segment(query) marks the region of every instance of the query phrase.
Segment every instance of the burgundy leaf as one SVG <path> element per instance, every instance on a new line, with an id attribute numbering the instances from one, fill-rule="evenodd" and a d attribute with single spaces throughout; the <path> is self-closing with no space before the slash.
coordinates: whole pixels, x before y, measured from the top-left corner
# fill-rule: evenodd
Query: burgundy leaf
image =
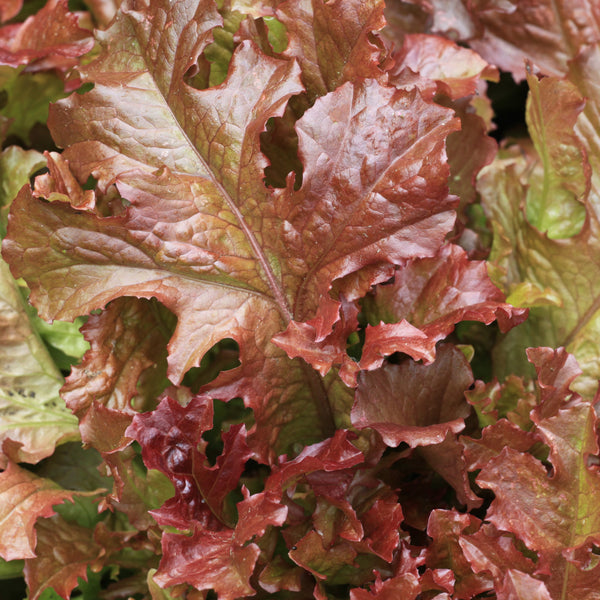
<path id="1" fill-rule="evenodd" d="M 398 502 L 397 496 L 388 489 L 379 493 L 377 498 L 368 509 L 359 515 L 364 532 L 364 536 L 361 544 L 356 546 L 360 548 L 364 547 L 387 562 L 392 562 L 394 552 L 397 550 L 399 542 L 399 532 L 403 517 L 401 506 Z"/>
<path id="2" fill-rule="evenodd" d="M 452 332 L 456 323 L 465 320 L 479 321 L 488 324 L 497 319 L 501 330 L 505 331 L 524 320 L 527 313 L 522 309 L 516 309 L 505 303 L 503 294 L 489 279 L 485 263 L 481 261 L 469 261 L 466 252 L 457 246 L 448 244 L 440 249 L 436 257 L 410 260 L 404 267 L 397 268 L 393 285 L 380 285 L 376 287 L 374 295 L 363 300 L 363 307 L 371 323 L 383 322 L 395 324 L 402 319 L 406 319 L 433 340 L 438 341 Z"/>
<path id="3" fill-rule="evenodd" d="M 524 453 L 528 452 L 539 439 L 534 433 L 524 431 L 506 419 L 501 419 L 496 423 L 484 428 L 479 439 L 461 436 L 461 442 L 465 448 L 464 453 L 467 469 L 472 471 L 483 468 L 491 459 L 499 455 L 505 447 L 509 447 Z"/>
<path id="4" fill-rule="evenodd" d="M 276 491 L 280 494 L 287 487 L 293 485 L 298 478 L 315 471 L 334 472 L 353 467 L 363 462 L 363 455 L 349 440 L 349 431 L 337 430 L 334 437 L 313 445 L 305 447 L 295 459 L 287 461 L 284 456 L 279 466 L 274 466 L 266 484 L 266 489 Z"/>
<path id="5" fill-rule="evenodd" d="M 312 0 L 290 0 L 279 4 L 273 13 L 286 27 L 289 44 L 283 55 L 298 60 L 302 70 L 302 80 L 310 98 L 323 95 L 347 81 L 356 81 L 363 78 L 383 79 L 383 71 L 380 67 L 385 51 L 382 43 L 375 34 L 386 24 L 383 15 L 384 4 L 383 0 L 350 0 L 343 3 L 316 2 Z"/>
<path id="6" fill-rule="evenodd" d="M 581 400 L 580 396 L 571 390 L 571 385 L 582 372 L 574 356 L 566 352 L 564 348 L 553 349 L 541 347 L 539 348 L 528 348 L 527 353 L 528 360 L 535 366 L 538 379 L 538 385 L 540 392 L 539 405 L 536 409 L 536 417 L 542 418 L 554 415 L 558 410 Z"/>
<path id="7" fill-rule="evenodd" d="M 482 505 L 482 500 L 476 496 L 471 487 L 468 472 L 468 466 L 464 456 L 463 447 L 452 431 L 448 431 L 444 440 L 440 443 L 423 446 L 419 451 L 433 470 L 443 477 L 455 490 L 459 503 L 466 505 L 469 510 Z"/>
<path id="8" fill-rule="evenodd" d="M 426 565 L 431 568 L 446 568 L 451 569 L 456 579 L 456 595 L 460 598 L 465 597 L 470 598 L 493 588 L 491 577 L 484 573 L 476 573 L 465 556 L 459 542 L 464 535 L 474 533 L 480 528 L 480 521 L 473 516 L 452 511 L 435 510 L 431 512 L 427 532 L 432 539 L 432 543 L 426 550 Z"/>
<path id="9" fill-rule="evenodd" d="M 272 495 L 266 492 L 261 492 L 250 496 L 244 487 L 245 499 L 237 504 L 238 520 L 235 530 L 235 537 L 241 545 L 255 536 L 260 537 L 265 533 L 267 526 L 281 526 L 285 521 L 288 510 L 286 506 L 282 505 L 276 495 Z"/>
<path id="10" fill-rule="evenodd" d="M 212 428 L 212 401 L 202 396 L 194 397 L 186 407 L 182 406 L 167 395 L 154 412 L 136 415 L 126 434 L 139 442 L 142 447 L 142 456 L 147 467 L 159 470 L 169 478 L 175 487 L 176 494 L 160 509 L 151 512 L 161 525 L 169 525 L 185 530 L 193 526 L 198 522 L 213 528 L 217 526 L 217 522 L 228 523 L 229 519 L 225 511 L 224 500 L 228 493 L 237 488 L 245 463 L 252 455 L 245 443 L 245 431 L 242 425 L 235 426 L 223 435 L 224 450 L 213 467 L 209 466 L 203 450 L 206 444 L 202 439 L 202 434 Z"/>
<path id="11" fill-rule="evenodd" d="M 595 469 L 588 468 L 586 464 L 587 456 L 598 454 L 595 432 L 596 418 L 592 407 L 585 402 L 559 411 L 556 415 L 538 422 L 537 430 L 546 444 L 550 447 L 550 460 L 554 468 L 553 476 L 549 476 L 543 465 L 531 456 L 507 447 L 483 468 L 477 479 L 479 486 L 494 490 L 495 498 L 486 518 L 500 529 L 513 532 L 533 550 L 547 552 L 551 555 L 560 551 L 564 548 L 581 546 L 593 540 L 600 540 L 600 526 L 594 506 L 600 492 L 600 479 Z M 585 528 L 578 525 L 585 523 Z"/>
<path id="12" fill-rule="evenodd" d="M 260 552 L 259 548 L 254 543 L 244 546 L 235 544 L 233 530 L 213 531 L 195 529 L 193 536 L 187 536 L 165 533 L 162 538 L 163 556 L 157 573 L 153 579 L 163 587 L 176 585 L 182 583 L 188 583 L 200 590 L 214 589 L 220 600 L 233 600 L 254 594 L 254 590 L 251 586 L 249 580 Z"/>
<path id="13" fill-rule="evenodd" d="M 464 220 L 464 207 L 477 199 L 476 180 L 481 169 L 492 162 L 496 156 L 497 150 L 497 143 L 491 136 L 487 135 L 489 127 L 478 111 L 474 115 L 472 103 L 463 102 L 453 104 L 461 121 L 461 130 L 448 135 L 447 144 L 448 158 L 451 172 L 450 181 L 450 192 L 459 196 L 461 203 L 458 213 L 460 218 Z"/>
<path id="14" fill-rule="evenodd" d="M 543 582 L 535 578 L 528 574 L 516 569 L 510 569 L 505 573 L 502 585 L 496 588 L 497 596 L 498 600 L 552 600 L 552 597 Z"/>
<path id="15" fill-rule="evenodd" d="M 472 374 L 464 355 L 452 346 L 447 345 L 440 348 L 436 361 L 430 365 L 421 365 L 408 360 L 399 365 L 387 364 L 379 370 L 360 374 L 355 404 L 352 410 L 352 424 L 358 428 L 371 427 L 380 433 L 388 446 L 398 446 L 402 441 L 413 447 L 441 443 L 448 432 L 456 433 L 464 429 L 464 420 L 471 412 L 463 394 L 473 381 Z"/>
<path id="16" fill-rule="evenodd" d="M 492 525 L 484 524 L 476 533 L 461 536 L 458 541 L 464 555 L 476 573 L 486 572 L 492 575 L 496 588 L 503 582 L 506 573 L 513 569 L 532 575 L 536 569 L 536 564 L 517 549 L 514 539 L 508 535 L 499 533 Z"/>
<path id="17" fill-rule="evenodd" d="M 525 60 L 530 59 L 540 66 L 546 74 L 559 75 L 566 73 L 568 61 L 574 58 L 581 47 L 598 42 L 598 33 L 594 23 L 598 22 L 598 10 L 594 3 L 561 1 L 557 2 L 530 0 L 521 1 L 517 4 L 485 1 L 467 2 L 463 0 L 428 0 L 417 2 L 433 12 L 433 32 L 444 33 L 453 39 L 468 41 L 470 46 L 488 60 L 502 69 L 511 72 L 518 81 L 525 77 Z M 567 22 L 571 27 L 564 27 Z"/>
<path id="18" fill-rule="evenodd" d="M 141 444 L 143 461 L 149 469 L 156 469 L 167 475 L 175 487 L 175 495 L 159 510 L 152 513 L 159 523 L 185 529 L 199 522 L 217 525 L 205 503 L 201 493 L 195 483 L 193 472 L 195 462 L 202 462 L 206 459 L 201 450 L 205 444 L 201 439 L 202 433 L 212 428 L 212 402 L 206 398 L 201 397 L 193 399 L 187 407 L 182 406 L 166 395 L 155 411 L 136 416 L 125 433 Z"/>

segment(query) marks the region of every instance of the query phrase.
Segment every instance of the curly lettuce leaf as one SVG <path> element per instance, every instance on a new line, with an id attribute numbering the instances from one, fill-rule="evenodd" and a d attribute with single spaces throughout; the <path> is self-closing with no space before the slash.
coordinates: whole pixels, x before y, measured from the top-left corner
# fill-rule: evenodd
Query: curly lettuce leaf
<path id="1" fill-rule="evenodd" d="M 526 146 L 510 149 L 481 172 L 478 185 L 484 207 L 491 219 L 494 235 L 491 257 L 492 278 L 507 294 L 510 301 L 530 306 L 530 317 L 524 325 L 508 333 L 494 351 L 496 373 L 501 379 L 511 373 L 533 375 L 523 351 L 530 346 L 563 346 L 576 357 L 584 372 L 575 385 L 578 391 L 591 398 L 595 392 L 600 372 L 598 337 L 598 309 L 600 294 L 598 286 L 598 265 L 600 228 L 597 213 L 597 169 L 593 151 L 589 137 L 574 136 L 574 128 L 583 109 L 582 97 L 570 82 L 552 78 L 539 81 L 530 75 L 531 95 L 527 112 L 536 153 Z"/>
<path id="2" fill-rule="evenodd" d="M 374 263 L 434 254 L 451 225 L 453 200 L 448 197 L 444 145 L 446 136 L 457 127 L 449 111 L 424 101 L 418 94 L 384 87 L 374 81 L 344 85 L 316 101 L 296 125 L 304 171 L 302 188 L 267 189 L 263 183 L 266 160 L 260 151 L 260 135 L 270 117 L 281 115 L 288 98 L 302 90 L 294 63 L 265 56 L 252 44 L 244 41 L 235 51 L 226 81 L 216 89 L 196 90 L 185 84 L 184 74 L 211 40 L 212 29 L 222 21 L 210 1 L 170 6 L 153 3 L 147 12 L 130 2 L 107 32 L 98 33 L 103 49 L 98 59 L 81 70 L 85 82 L 95 83 L 92 90 L 57 104 L 51 112 L 50 125 L 57 142 L 66 148 L 71 168 L 82 181 L 92 173 L 102 190 L 114 183 L 129 207 L 120 214 L 107 218 L 90 211 L 76 211 L 66 203 L 45 203 L 24 190 L 16 201 L 5 251 L 16 273 L 31 284 L 33 301 L 45 318 L 71 318 L 94 310 L 121 296 L 155 297 L 176 314 L 179 322 L 169 343 L 169 377 L 176 383 L 219 341 L 227 336 L 239 342 L 241 367 L 224 374 L 211 385 L 213 396 L 227 400 L 240 395 L 254 411 L 256 426 L 249 434 L 261 455 L 265 456 L 330 435 L 334 424 L 327 394 L 318 376 L 298 360 L 292 361 L 269 341 L 292 320 L 300 322 L 320 314 L 319 336 L 329 331 L 338 318 L 339 302 L 328 296 L 334 280 Z"/>

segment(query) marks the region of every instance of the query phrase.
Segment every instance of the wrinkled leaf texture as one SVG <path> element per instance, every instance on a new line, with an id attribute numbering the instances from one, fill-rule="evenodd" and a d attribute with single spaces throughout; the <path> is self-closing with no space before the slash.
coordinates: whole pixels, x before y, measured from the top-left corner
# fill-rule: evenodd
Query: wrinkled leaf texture
<path id="1" fill-rule="evenodd" d="M 328 295 L 334 280 L 371 265 L 433 254 L 452 225 L 452 199 L 448 197 L 444 145 L 446 136 L 458 126 L 449 111 L 423 100 L 417 91 L 394 90 L 371 80 L 344 85 L 316 101 L 296 125 L 304 168 L 302 187 L 295 192 L 291 178 L 284 189 L 266 189 L 262 181 L 266 162 L 260 151 L 259 135 L 269 118 L 281 114 L 289 97 L 302 91 L 295 63 L 265 56 L 250 42 L 241 43 L 235 52 L 226 82 L 217 88 L 196 91 L 183 80 L 221 20 L 211 1 L 178 3 L 126 4 L 109 31 L 98 33 L 103 50 L 97 60 L 81 70 L 84 81 L 95 84 L 91 91 L 54 105 L 48 124 L 80 180 L 92 173 L 103 190 L 113 183 L 130 205 L 124 213 L 106 218 L 91 210 L 77 211 L 66 203 L 47 204 L 24 189 L 16 200 L 4 249 L 15 275 L 24 277 L 32 289 L 32 300 L 44 317 L 70 319 L 97 309 L 122 296 L 156 297 L 179 318 L 169 345 L 169 376 L 176 384 L 218 340 L 231 336 L 240 344 L 241 366 L 213 383 L 212 395 L 226 399 L 240 395 L 254 411 L 256 429 L 249 434 L 256 454 L 263 458 L 332 433 L 334 424 L 325 390 L 316 374 L 299 360 L 291 361 L 269 341 L 292 321 L 317 320 L 316 339 L 326 336 L 339 317 L 339 303 Z"/>
<path id="2" fill-rule="evenodd" d="M 327 598 L 327 584 L 351 584 L 354 599 L 430 596 L 467 597 L 495 588 L 506 596 L 555 584 L 535 571 L 509 539 L 511 533 L 532 549 L 547 552 L 559 570 L 566 565 L 557 548 L 567 546 L 583 560 L 596 530 L 556 535 L 546 544 L 512 529 L 511 504 L 501 498 L 493 506 L 494 526 L 451 508 L 446 499 L 411 499 L 412 520 L 434 539 L 428 548 L 410 549 L 398 490 L 432 490 L 432 477 L 444 494 L 471 508 L 482 503 L 472 490 L 466 469 L 477 464 L 481 487 L 492 487 L 485 475 L 505 457 L 493 447 L 493 432 L 480 440 L 458 441 L 472 412 L 464 393 L 474 380 L 462 352 L 451 346 L 435 347 L 461 320 L 498 321 L 503 331 L 525 318 L 526 311 L 513 309 L 487 277 L 484 263 L 471 262 L 465 250 L 443 241 L 454 226 L 457 198 L 449 194 L 446 140 L 462 126 L 452 110 L 432 102 L 437 91 L 453 102 L 476 91 L 479 79 L 495 72 L 476 53 L 430 35 L 409 37 L 393 72 L 378 32 L 384 25 L 382 2 L 259 2 L 253 16 L 276 16 L 285 26 L 289 44 L 281 54 L 255 43 L 249 23 L 240 29 L 226 80 L 215 88 L 197 89 L 190 85 L 223 18 L 210 0 L 176 2 L 126 0 L 108 30 L 96 32 L 99 56 L 78 70 L 91 89 L 52 106 L 48 125 L 63 154 L 47 154 L 49 172 L 14 200 L 3 253 L 15 277 L 24 277 L 31 289 L 31 300 L 45 319 L 71 319 L 94 312 L 82 331 L 92 347 L 61 389 L 64 400 L 78 418 L 82 440 L 100 451 L 116 485 L 99 506 L 123 513 L 149 547 L 163 546 L 160 567 L 146 579 L 166 588 L 191 584 L 202 598 L 211 587 L 224 600 L 252 595 L 259 588 Z M 84 531 L 57 518 L 39 524 L 37 557 L 33 556 L 35 518 L 52 515 L 51 505 L 71 495 L 31 476 L 39 503 L 10 557 L 27 557 L 26 576 L 35 597 L 49 580 L 66 597 L 89 566 L 99 568 L 113 547 L 125 547 L 133 532 Z M 306 109 L 295 125 L 302 175 L 279 173 L 285 187 L 271 188 L 264 184 L 268 158 L 261 152 L 261 135 L 299 94 Z M 227 337 L 239 343 L 240 364 L 194 394 L 177 385 L 214 345 Z M 213 399 L 229 400 L 240 396 L 253 413 L 252 425 L 227 424 L 219 434 L 223 449 L 211 465 L 204 436 L 214 426 Z M 469 113 L 468 98 L 459 110 L 463 127 L 486 152 L 463 170 L 465 192 L 473 201 L 475 175 L 492 156 L 483 120 Z M 421 471 L 398 483 L 378 465 L 387 444 L 391 450 L 388 466 L 409 456 Z M 360 306 L 369 320 L 360 361 L 349 358 L 346 341 L 358 328 L 359 301 L 372 290 Z M 132 438 L 139 443 L 149 475 L 144 483 L 135 469 Z M 473 548 L 498 541 L 502 548 L 481 566 Z M 432 364 L 388 363 L 386 357 L 399 351 Z M 244 471 L 249 460 L 270 465 L 258 481 Z M 441 55 L 440 69 L 430 69 L 421 55 L 428 47 Z M 526 441 L 545 439 L 541 412 Z M 594 473 L 576 482 L 595 496 Z M 91 174 L 99 183 L 94 193 L 81 187 Z M 566 392 L 562 387 L 546 405 L 562 404 Z M 536 460 L 522 445 L 518 449 L 523 464 Z M 545 487 L 569 485 L 567 475 Z M 283 544 L 289 550 L 285 559 L 275 549 Z M 452 153 L 458 164 L 462 153 L 456 144 Z M 175 385 L 163 392 L 166 374 Z M 406 442 L 411 453 L 393 449 Z M 77 51 L 88 47 L 83 33 Z M 162 502 L 171 485 L 175 496 Z M 247 12 L 246 2 L 232 3 Z"/>

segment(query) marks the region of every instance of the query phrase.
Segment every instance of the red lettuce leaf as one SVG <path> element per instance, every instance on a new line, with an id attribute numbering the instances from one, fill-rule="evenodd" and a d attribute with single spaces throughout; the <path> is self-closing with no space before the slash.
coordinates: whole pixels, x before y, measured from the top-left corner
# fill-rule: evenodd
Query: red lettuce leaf
<path id="1" fill-rule="evenodd" d="M 83 79 L 95 85 L 89 93 L 73 96 L 53 109 L 49 123 L 59 145 L 68 146 L 69 164 L 81 180 L 93 173 L 104 190 L 113 182 L 130 206 L 119 216 L 105 217 L 76 211 L 66 205 L 33 200 L 25 190 L 16 202 L 5 252 L 17 274 L 30 282 L 33 301 L 46 318 L 70 318 L 104 306 L 120 296 L 155 297 L 176 314 L 179 322 L 169 344 L 169 377 L 176 383 L 217 342 L 227 336 L 239 342 L 241 366 L 211 384 L 212 396 L 227 400 L 238 395 L 254 410 L 255 426 L 248 438 L 254 449 L 269 461 L 296 442 L 306 443 L 331 435 L 334 421 L 321 381 L 299 361 L 291 362 L 268 341 L 290 323 L 319 317 L 317 336 L 327 335 L 339 317 L 339 303 L 328 296 L 333 281 L 371 264 L 434 254 L 451 225 L 453 201 L 446 198 L 448 169 L 444 162 L 444 139 L 456 126 L 447 110 L 423 101 L 417 93 L 388 89 L 373 81 L 341 87 L 316 101 L 296 125 L 304 171 L 301 189 L 266 189 L 262 181 L 266 162 L 260 151 L 260 136 L 268 119 L 281 114 L 288 99 L 301 90 L 293 63 L 264 56 L 252 44 L 242 43 L 234 53 L 227 81 L 216 89 L 194 90 L 184 82 L 184 73 L 210 40 L 211 32 L 220 19 L 209 1 L 173 7 L 153 3 L 147 15 L 128 5 L 107 32 L 100 34 L 103 49 L 99 59 L 82 69 Z M 120 117 L 108 119 L 104 107 L 108 101 Z M 131 108 L 146 104 L 146 122 Z M 275 443 L 266 443 L 267 432 L 278 431 Z M 36 267 L 23 257 L 37 254 Z M 65 282 L 79 293 L 65 293 Z"/>
<path id="2" fill-rule="evenodd" d="M 302 80 L 310 100 L 334 90 L 345 82 L 364 78 L 383 79 L 384 74 L 383 65 L 387 53 L 377 34 L 385 24 L 383 14 L 384 0 L 350 0 L 341 4 L 315 2 L 311 0 L 288 1 L 274 0 L 262 0 L 258 2 L 245 0 L 231 0 L 232 8 L 255 17 L 274 17 L 284 25 L 289 42 L 282 55 L 299 62 L 302 72 Z"/>
<path id="3" fill-rule="evenodd" d="M 363 462 L 363 454 L 349 440 L 349 431 L 337 430 L 334 436 L 322 442 L 305 447 L 294 459 L 288 460 L 283 456 L 279 465 L 274 466 L 266 484 L 267 489 L 276 490 L 280 493 L 295 482 L 298 478 L 314 471 L 334 472 L 355 466 Z"/>
<path id="4" fill-rule="evenodd" d="M 405 266 L 396 269 L 393 284 L 376 286 L 374 293 L 363 300 L 363 308 L 371 323 L 383 322 L 394 324 L 404 318 L 436 342 L 452 332 L 456 323 L 466 320 L 481 321 L 487 325 L 497 319 L 501 330 L 505 331 L 524 320 L 527 313 L 506 304 L 504 295 L 489 279 L 484 261 L 469 261 L 466 252 L 458 246 L 449 244 L 442 247 L 436 257 L 410 260 Z"/>
<path id="5" fill-rule="evenodd" d="M 544 583 L 528 574 L 516 569 L 510 569 L 505 572 L 503 583 L 496 587 L 496 595 L 499 600 L 552 600 L 552 597 L 548 591 Z"/>
<path id="6" fill-rule="evenodd" d="M 474 533 L 461 536 L 458 541 L 464 556 L 469 562 L 474 572 L 479 573 L 490 574 L 494 580 L 496 588 L 500 582 L 505 582 L 505 575 L 511 570 L 517 571 L 531 575 L 536 571 L 536 563 L 524 555 L 516 546 L 512 536 L 505 534 L 500 534 L 491 524 L 484 524 L 479 530 Z"/>
<path id="7" fill-rule="evenodd" d="M 163 557 L 154 579 L 162 587 L 172 586 L 182 583 L 188 583 L 199 589 L 214 589 L 220 600 L 233 600 L 255 594 L 249 580 L 260 552 L 259 547 L 252 543 L 245 546 L 233 543 L 233 530 L 213 531 L 196 529 L 190 537 L 165 532 L 162 537 Z"/>
<path id="8" fill-rule="evenodd" d="M 245 431 L 243 425 L 234 426 L 223 435 L 224 448 L 215 465 L 211 467 L 203 451 L 206 445 L 201 435 L 212 428 L 213 413 L 212 400 L 201 396 L 194 397 L 187 406 L 182 406 L 175 400 L 166 396 L 154 412 L 135 415 L 131 426 L 126 430 L 126 435 L 138 441 L 142 448 L 142 456 L 147 467 L 158 470 L 167 475 L 175 487 L 176 495 L 160 509 L 151 512 L 158 522 L 185 530 L 198 521 L 211 528 L 218 528 L 218 523 L 227 524 L 231 522 L 224 505 L 227 494 L 237 488 L 246 462 L 253 455 L 245 443 Z"/>
<path id="9" fill-rule="evenodd" d="M 497 70 L 472 50 L 458 46 L 455 42 L 439 36 L 419 34 L 406 34 L 404 38 L 402 47 L 391 55 L 396 64 L 390 71 L 390 82 L 399 87 L 417 85 L 424 95 L 432 99 L 437 92 L 443 94 L 452 100 L 474 95 L 482 78 L 497 79 Z"/>
<path id="10" fill-rule="evenodd" d="M 540 404 L 531 413 L 536 433 L 549 448 L 550 470 L 533 456 L 510 447 L 505 448 L 484 465 L 477 478 L 478 485 L 493 491 L 495 496 L 485 518 L 499 529 L 513 533 L 539 556 L 537 575 L 544 582 L 552 596 L 568 598 L 588 597 L 593 570 L 586 565 L 593 558 L 589 551 L 600 539 L 600 525 L 596 508 L 600 492 L 600 478 L 596 467 L 590 464 L 590 458 L 598 455 L 597 430 L 597 419 L 593 406 L 568 388 L 577 372 L 577 367 L 563 350 L 537 349 L 530 354 L 540 375 Z"/>
<path id="11" fill-rule="evenodd" d="M 437 360 L 430 365 L 421 365 L 408 360 L 399 365 L 387 364 L 377 371 L 361 373 L 351 416 L 353 425 L 358 428 L 370 427 L 379 432 L 387 445 L 395 447 L 404 442 L 413 447 L 441 443 L 448 432 L 459 433 L 464 427 L 464 419 L 469 415 L 471 410 L 464 396 L 465 391 L 473 381 L 471 370 L 463 354 L 452 346 L 446 345 L 439 348 Z"/>
<path id="12" fill-rule="evenodd" d="M 38 600 L 45 589 L 52 588 L 63 598 L 69 598 L 72 591 L 78 584 L 78 577 L 87 580 L 87 569 L 98 570 L 102 567 L 106 552 L 105 548 L 94 540 L 93 531 L 73 523 L 69 523 L 57 515 L 51 518 L 41 520 L 36 524 L 37 542 L 36 549 L 37 557 L 27 559 L 24 570 L 25 578 L 29 591 L 29 600 Z"/>
<path id="13" fill-rule="evenodd" d="M 467 514 L 461 514 L 455 511 L 433 510 L 430 515 L 427 532 L 433 540 L 426 550 L 426 565 L 433 569 L 447 568 L 453 572 L 455 579 L 455 595 L 460 598 L 464 597 L 471 598 L 486 591 L 493 589 L 493 582 L 488 573 L 477 573 L 473 570 L 460 545 L 461 538 L 465 535 L 475 533 L 482 523 L 474 516 Z"/>
<path id="14" fill-rule="evenodd" d="M 25 22 L 0 28 L 0 64 L 16 67 L 25 64 L 30 65 L 30 70 L 45 70 L 54 68 L 65 70 L 77 64 L 76 58 L 88 52 L 94 44 L 90 31 L 79 27 L 77 16 L 69 11 L 67 0 L 48 0 L 44 6 L 35 14 L 29 17 Z"/>
<path id="15" fill-rule="evenodd" d="M 467 437 L 460 437 L 465 450 L 464 454 L 468 470 L 475 470 L 480 469 L 492 459 L 500 454 L 504 448 L 509 447 L 519 452 L 529 452 L 537 441 L 541 439 L 533 433 L 524 431 L 506 419 L 501 419 L 496 423 L 484 428 L 480 439 L 475 439 Z"/>
<path id="16" fill-rule="evenodd" d="M 348 81 L 358 81 L 362 79 L 383 79 L 384 71 L 379 67 L 386 53 L 383 44 L 376 34 L 386 24 L 383 15 L 384 2 L 380 0 L 353 0 L 342 3 L 323 3 L 310 0 L 291 0 L 279 4 L 274 12 L 277 19 L 285 25 L 290 44 L 282 55 L 299 61 L 302 72 L 302 80 L 310 99 L 324 95 Z"/>
<path id="17" fill-rule="evenodd" d="M 394 283 L 376 286 L 374 292 L 362 300 L 363 311 L 372 324 L 367 327 L 361 358 L 358 364 L 346 354 L 347 338 L 356 324 L 356 309 L 351 303 L 343 302 L 340 313 L 341 319 L 329 335 L 319 335 L 320 316 L 304 323 L 291 322 L 285 332 L 274 337 L 273 341 L 291 357 L 300 356 L 323 374 L 335 365 L 340 366 L 340 375 L 346 384 L 354 387 L 356 374 L 359 369 L 374 369 L 382 365 L 385 356 L 398 352 L 406 353 L 416 360 L 433 361 L 436 342 L 450 334 L 458 321 L 475 320 L 488 324 L 497 319 L 503 332 L 524 320 L 527 314 L 527 310 L 514 308 L 504 302 L 504 294 L 489 280 L 484 261 L 469 261 L 466 252 L 456 245 L 447 244 L 440 249 L 436 257 L 409 260 L 404 266 L 396 268 Z"/>
<path id="18" fill-rule="evenodd" d="M 9 461 L 7 468 L 0 475 L 0 521 L 1 525 L 0 548 L 0 556 L 5 560 L 32 558 L 36 556 L 34 550 L 37 538 L 35 528 L 36 521 L 41 517 L 48 517 L 55 514 L 54 505 L 60 504 L 65 500 L 70 500 L 77 492 L 64 490 L 48 479 L 39 477 Z"/>
<path id="19" fill-rule="evenodd" d="M 80 364 L 74 367 L 61 390 L 61 395 L 67 405 L 78 418 L 83 441 L 91 445 L 101 452 L 109 452 L 125 446 L 124 433 L 136 411 L 154 408 L 155 398 L 160 394 L 166 382 L 166 345 L 171 327 L 170 316 L 157 302 L 130 298 L 120 298 L 111 303 L 100 315 L 92 315 L 81 330 L 90 347 Z"/>
<path id="20" fill-rule="evenodd" d="M 509 72 L 518 80 L 525 79 L 525 59 L 534 60 L 548 75 L 562 75 L 568 70 L 568 61 L 575 58 L 582 47 L 598 42 L 598 31 L 594 24 L 598 22 L 599 16 L 596 3 L 578 2 L 525 0 L 517 3 L 489 2 L 481 0 L 470 2 L 463 0 L 421 0 L 415 3 L 423 6 L 430 14 L 431 30 L 468 43 L 488 61 Z"/>
<path id="21" fill-rule="evenodd" d="M 248 491 L 244 488 L 245 499 L 237 505 L 238 517 L 238 522 L 235 529 L 235 537 L 242 542 L 250 540 L 255 536 L 259 537 L 263 535 L 269 525 L 276 526 L 284 524 L 287 514 L 287 507 L 281 504 L 277 495 L 266 492 L 261 492 L 250 496 Z"/>

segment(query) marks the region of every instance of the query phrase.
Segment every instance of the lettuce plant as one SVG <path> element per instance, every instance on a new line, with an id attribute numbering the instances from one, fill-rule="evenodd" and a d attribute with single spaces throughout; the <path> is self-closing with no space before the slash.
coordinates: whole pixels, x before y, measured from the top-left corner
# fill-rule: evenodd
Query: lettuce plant
<path id="1" fill-rule="evenodd" d="M 587 599 L 598 598 L 600 529 L 598 424 L 594 404 L 600 369 L 598 341 L 598 79 L 599 23 L 594 7 L 564 2 L 511 3 L 357 0 L 92 0 L 69 9 L 66 0 L 50 0 L 27 7 L 17 0 L 0 5 L 2 112 L 0 314 L 0 467 L 0 577 L 24 575 L 29 600 L 64 598 L 239 599 Z M 529 136 L 491 138 L 493 109 L 485 90 L 499 78 L 498 67 L 529 86 L 526 114 Z"/>

